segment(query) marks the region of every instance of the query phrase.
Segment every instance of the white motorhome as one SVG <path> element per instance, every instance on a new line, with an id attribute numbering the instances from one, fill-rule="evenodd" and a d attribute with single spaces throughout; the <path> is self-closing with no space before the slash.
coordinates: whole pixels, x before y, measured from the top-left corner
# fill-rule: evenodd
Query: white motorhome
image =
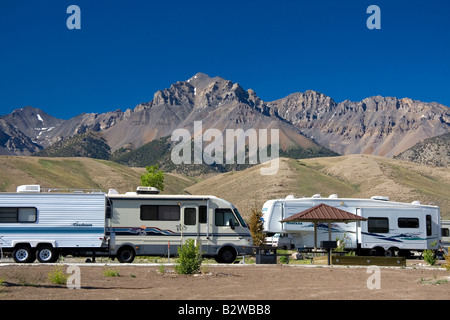
<path id="1" fill-rule="evenodd" d="M 76 254 L 89 255 L 96 251 L 106 251 L 105 232 L 105 215 L 106 201 L 105 194 L 97 190 L 69 190 L 41 189 L 39 185 L 18 186 L 16 193 L 0 193 L 0 246 L 2 254 L 11 253 L 15 261 L 21 263 L 30 263 L 37 259 L 43 263 L 56 261 L 60 254 Z"/>
<path id="2" fill-rule="evenodd" d="M 117 257 L 120 262 L 132 262 L 135 256 L 143 255 L 147 256 L 156 255 L 163 255 L 167 256 L 177 254 L 178 247 L 188 239 L 193 239 L 201 244 L 201 251 L 206 256 L 213 256 L 218 262 L 229 263 L 234 261 L 237 255 L 249 254 L 253 252 L 251 235 L 247 226 L 236 208 L 228 201 L 212 196 L 184 195 L 161 195 L 150 188 L 138 187 L 137 191 L 124 194 L 119 194 L 113 190 L 109 192 L 108 197 L 110 212 L 108 219 L 107 231 L 110 238 L 110 255 Z"/>
<path id="3" fill-rule="evenodd" d="M 314 228 L 312 222 L 302 222 L 280 223 L 281 220 L 319 204 L 323 203 L 357 215 L 369 219 L 363 222 L 337 223 L 331 223 L 332 240 L 338 239 L 344 243 L 345 250 L 353 250 L 360 254 L 371 254 L 391 256 L 395 254 L 409 256 L 412 251 L 422 251 L 426 249 L 438 249 L 440 245 L 441 234 L 440 219 L 440 207 L 429 205 L 423 205 L 416 201 L 410 204 L 390 201 L 387 197 L 376 196 L 368 199 L 339 198 L 336 194 L 324 199 L 319 195 L 315 195 L 309 198 L 296 198 L 290 195 L 284 199 L 269 200 L 264 204 L 262 209 L 264 224 L 264 231 L 267 235 L 269 240 L 275 245 L 299 249 L 309 249 L 314 247 Z M 328 240 L 329 234 L 328 223 L 317 223 L 317 243 Z"/>

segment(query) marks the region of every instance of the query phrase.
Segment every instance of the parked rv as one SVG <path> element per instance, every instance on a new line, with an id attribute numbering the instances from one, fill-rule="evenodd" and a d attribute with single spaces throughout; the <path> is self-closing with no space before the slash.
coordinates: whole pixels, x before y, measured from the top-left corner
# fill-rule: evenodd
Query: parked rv
<path id="1" fill-rule="evenodd" d="M 387 197 L 376 196 L 369 199 L 362 199 L 340 198 L 336 195 L 332 195 L 328 198 L 323 198 L 319 195 L 307 198 L 296 198 L 290 195 L 284 199 L 276 199 L 267 201 L 263 206 L 262 210 L 264 223 L 264 231 L 272 244 L 301 250 L 314 248 L 314 227 L 312 222 L 289 222 L 281 223 L 280 221 L 317 205 L 323 203 L 357 215 L 366 218 L 368 221 L 345 223 L 331 223 L 332 240 L 338 240 L 346 250 L 352 250 L 361 255 L 369 254 L 391 256 L 397 254 L 403 256 L 409 256 L 414 251 L 422 251 L 426 249 L 436 250 L 440 247 L 441 233 L 440 210 L 438 206 L 424 205 L 417 201 L 410 203 L 391 202 Z M 317 223 L 317 243 L 328 240 L 329 236 L 328 223 Z"/>
<path id="2" fill-rule="evenodd" d="M 56 261 L 59 255 L 75 254 L 90 255 L 94 252 L 107 250 L 105 235 L 105 211 L 106 205 L 105 194 L 97 190 L 69 190 L 41 189 L 39 185 L 18 186 L 16 193 L 0 193 L 0 246 L 4 255 L 10 253 L 15 261 L 21 263 L 30 263 L 37 259 L 43 263 Z"/>
<path id="3" fill-rule="evenodd" d="M 177 254 L 178 247 L 188 239 L 193 239 L 201 245 L 201 251 L 206 256 L 213 256 L 218 262 L 229 263 L 234 261 L 237 255 L 252 254 L 252 239 L 248 228 L 237 209 L 229 202 L 214 196 L 176 195 L 163 195 L 155 194 L 153 189 L 139 187 L 136 192 L 122 194 L 112 191 L 108 194 L 108 198 L 111 214 L 108 220 L 108 232 L 111 240 L 110 247 L 110 254 L 117 257 L 120 262 L 132 262 L 135 256 L 170 255 Z"/>
<path id="4" fill-rule="evenodd" d="M 16 193 L 0 193 L 0 254 L 11 254 L 15 261 L 21 263 L 32 263 L 36 258 L 41 262 L 55 262 L 60 255 L 91 256 L 106 256 L 117 259 L 121 262 L 131 263 L 137 255 L 177 255 L 178 247 L 191 238 L 201 245 L 201 251 L 206 256 L 214 257 L 218 262 L 232 263 L 238 255 L 249 254 L 253 252 L 251 235 L 247 226 L 236 208 L 228 201 L 212 196 L 170 195 L 160 195 L 156 188 L 138 187 L 136 192 L 121 194 L 112 189 L 106 194 L 98 190 L 78 190 L 41 189 L 39 185 L 18 186 Z"/>

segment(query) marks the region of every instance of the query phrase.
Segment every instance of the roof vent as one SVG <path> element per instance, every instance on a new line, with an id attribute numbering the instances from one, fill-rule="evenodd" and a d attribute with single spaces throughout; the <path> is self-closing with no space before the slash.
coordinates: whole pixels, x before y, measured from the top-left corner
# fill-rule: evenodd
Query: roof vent
<path id="1" fill-rule="evenodd" d="M 17 187 L 16 192 L 19 193 L 40 193 L 40 185 L 21 185 Z"/>
<path id="2" fill-rule="evenodd" d="M 388 201 L 389 201 L 389 197 L 385 196 L 372 196 L 371 199 L 373 200 Z"/>
<path id="3" fill-rule="evenodd" d="M 315 194 L 311 197 L 314 198 L 321 198 L 321 195 L 319 194 Z"/>
<path id="4" fill-rule="evenodd" d="M 108 195 L 117 195 L 120 193 L 115 189 L 109 189 L 108 191 Z"/>
<path id="5" fill-rule="evenodd" d="M 158 188 L 152 187 L 138 186 L 136 190 L 136 193 L 139 194 L 159 194 L 160 192 Z"/>
<path id="6" fill-rule="evenodd" d="M 294 199 L 295 198 L 294 195 L 288 195 L 288 197 L 287 195 L 285 199 Z"/>
<path id="7" fill-rule="evenodd" d="M 410 203 L 413 205 L 419 205 L 422 203 L 420 201 L 416 200 Z"/>
<path id="8" fill-rule="evenodd" d="M 329 199 L 338 199 L 338 195 L 336 194 L 331 194 L 329 197 Z"/>

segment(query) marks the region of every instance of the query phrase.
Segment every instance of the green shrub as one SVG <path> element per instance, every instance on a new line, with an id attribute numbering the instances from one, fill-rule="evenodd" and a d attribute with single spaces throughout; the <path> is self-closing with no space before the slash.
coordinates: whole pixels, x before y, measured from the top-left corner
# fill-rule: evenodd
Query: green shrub
<path id="1" fill-rule="evenodd" d="M 437 260 L 435 251 L 433 250 L 428 249 L 423 251 L 423 255 L 424 261 L 426 261 L 428 264 L 433 265 L 435 264 Z M 436 240 L 435 242 L 434 242 L 430 244 L 431 246 L 432 247 L 436 246 L 437 242 Z"/>
<path id="2" fill-rule="evenodd" d="M 66 284 L 68 279 L 70 275 L 69 275 L 62 270 L 62 266 L 56 266 L 54 270 L 52 272 L 48 273 L 48 279 L 51 283 L 58 284 Z"/>
<path id="3" fill-rule="evenodd" d="M 426 249 L 428 250 L 424 250 L 423 255 L 424 261 L 428 263 L 429 265 L 433 265 L 435 264 L 437 260 L 434 250 L 432 250 Z"/>
<path id="4" fill-rule="evenodd" d="M 444 254 L 444 258 L 446 261 L 446 263 L 444 265 L 445 268 L 450 271 L 450 253 L 448 254 Z"/>
<path id="5" fill-rule="evenodd" d="M 178 253 L 179 257 L 177 261 L 178 263 L 174 268 L 178 274 L 191 274 L 200 272 L 200 267 L 203 259 L 200 250 L 199 244 L 195 245 L 194 239 L 188 239 L 185 244 L 178 248 Z"/>
<path id="6" fill-rule="evenodd" d="M 118 271 L 113 269 L 107 269 L 103 271 L 103 274 L 107 277 L 120 277 L 120 275 Z"/>

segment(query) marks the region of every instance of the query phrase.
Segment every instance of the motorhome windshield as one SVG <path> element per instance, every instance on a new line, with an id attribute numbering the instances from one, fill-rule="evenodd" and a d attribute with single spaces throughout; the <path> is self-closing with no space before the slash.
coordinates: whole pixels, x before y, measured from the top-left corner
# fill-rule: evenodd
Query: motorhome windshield
<path id="1" fill-rule="evenodd" d="M 232 207 L 235 214 L 239 221 L 243 227 L 247 227 L 246 223 L 245 222 L 241 216 L 238 210 L 234 206 Z"/>

